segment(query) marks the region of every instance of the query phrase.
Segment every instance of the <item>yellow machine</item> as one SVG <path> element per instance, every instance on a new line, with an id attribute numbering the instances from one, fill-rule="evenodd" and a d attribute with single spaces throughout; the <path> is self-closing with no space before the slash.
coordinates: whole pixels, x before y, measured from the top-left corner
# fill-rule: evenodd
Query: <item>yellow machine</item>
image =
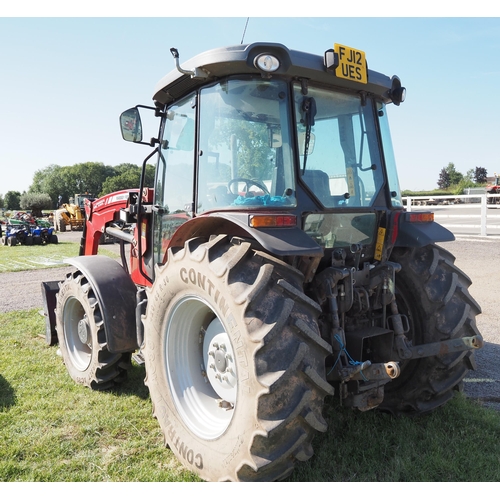
<path id="1" fill-rule="evenodd" d="M 54 223 L 56 230 L 61 231 L 66 231 L 68 227 L 72 230 L 83 230 L 84 221 L 85 221 L 83 213 L 81 209 L 77 205 L 71 204 L 63 204 L 59 209 L 55 211 L 54 218 Z"/>

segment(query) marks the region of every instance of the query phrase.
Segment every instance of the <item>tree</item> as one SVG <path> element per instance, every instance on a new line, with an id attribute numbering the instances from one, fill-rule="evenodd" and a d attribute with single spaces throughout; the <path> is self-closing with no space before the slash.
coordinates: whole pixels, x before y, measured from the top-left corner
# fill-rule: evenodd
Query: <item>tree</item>
<path id="1" fill-rule="evenodd" d="M 0 209 L 3 209 L 4 207 L 4 200 L 3 195 L 0 194 Z"/>
<path id="2" fill-rule="evenodd" d="M 463 174 L 457 171 L 453 162 L 449 162 L 447 167 L 445 167 L 440 171 L 440 175 L 438 181 L 438 188 L 445 189 L 453 185 L 458 185 L 464 178 Z"/>
<path id="3" fill-rule="evenodd" d="M 24 210 L 30 210 L 33 217 L 42 217 L 42 209 L 49 209 L 53 208 L 53 204 L 50 196 L 46 193 L 24 193 L 20 198 L 20 208 Z"/>
<path id="4" fill-rule="evenodd" d="M 449 188 L 451 184 L 450 179 L 449 172 L 443 167 L 440 172 L 439 177 L 437 184 L 440 189 L 445 189 Z"/>
<path id="5" fill-rule="evenodd" d="M 137 164 L 125 163 L 113 167 L 97 162 L 86 162 L 68 166 L 51 165 L 35 172 L 32 183 L 29 189 L 29 193 L 47 194 L 50 198 L 53 207 L 57 206 L 59 197 L 62 196 L 62 203 L 68 203 L 74 195 L 86 193 L 99 196 L 124 189 L 138 189 L 140 184 L 141 168 Z M 154 183 L 155 167 L 149 163 L 146 167 L 145 186 L 153 187 Z"/>
<path id="6" fill-rule="evenodd" d="M 35 171 L 33 182 L 29 189 L 29 192 L 36 193 L 48 193 L 55 206 L 59 196 L 62 196 L 62 202 L 68 202 L 70 198 L 79 193 L 89 193 L 97 196 L 102 190 L 102 186 L 107 178 L 114 175 L 113 168 L 98 162 L 88 162 L 67 166 L 51 165 L 41 170 Z"/>
<path id="7" fill-rule="evenodd" d="M 474 180 L 476 184 L 485 184 L 487 181 L 487 169 L 486 169 L 482 167 L 477 167 L 476 165 L 474 173 Z"/>
<path id="8" fill-rule="evenodd" d="M 448 172 L 450 177 L 450 181 L 451 185 L 455 185 L 460 183 L 461 182 L 463 178 L 463 174 L 457 171 L 455 167 L 454 163 L 450 162 L 446 168 Z"/>
<path id="9" fill-rule="evenodd" d="M 16 210 L 20 209 L 20 201 L 21 193 L 17 191 L 9 191 L 5 194 L 4 201 L 5 209 L 8 210 Z"/>
<path id="10" fill-rule="evenodd" d="M 113 168 L 115 175 L 108 177 L 103 184 L 102 191 L 98 194 L 101 196 L 113 192 L 126 189 L 137 189 L 140 185 L 141 167 L 134 164 L 130 164 L 121 164 Z M 145 187 L 153 187 L 154 183 L 155 166 L 148 164 L 146 166 Z"/>

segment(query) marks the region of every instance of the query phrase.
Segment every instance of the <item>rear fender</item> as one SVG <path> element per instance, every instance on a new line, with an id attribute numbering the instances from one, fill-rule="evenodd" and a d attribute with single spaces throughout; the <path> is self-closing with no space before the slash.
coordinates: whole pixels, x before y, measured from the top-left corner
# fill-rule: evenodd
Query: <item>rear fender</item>
<path id="1" fill-rule="evenodd" d="M 455 237 L 452 232 L 435 222 L 414 223 L 407 220 L 407 213 L 400 217 L 398 231 L 395 243 L 395 247 L 423 247 L 430 244 L 441 242 L 454 241 Z"/>
<path id="2" fill-rule="evenodd" d="M 200 216 L 192 219 L 180 226 L 169 242 L 168 247 L 183 247 L 186 240 L 195 237 L 208 237 L 215 234 L 226 234 L 245 238 L 249 237 L 255 240 L 268 252 L 279 257 L 290 256 L 300 256 L 316 258 L 323 256 L 323 250 L 317 243 L 298 227 L 259 229 L 252 228 L 248 224 L 248 213 L 219 213 L 215 215 Z"/>
<path id="3" fill-rule="evenodd" d="M 129 275 L 118 262 L 111 258 L 99 255 L 82 256 L 66 259 L 65 262 L 77 268 L 88 280 L 98 300 L 102 314 L 108 350 L 113 353 L 119 353 L 132 352 L 138 348 L 136 324 L 136 295 L 137 289 Z M 46 314 L 47 329 L 46 338 L 53 335 L 55 331 L 55 315 L 53 311 L 55 303 L 55 296 L 59 288 L 57 282 L 47 282 L 42 284 Z"/>

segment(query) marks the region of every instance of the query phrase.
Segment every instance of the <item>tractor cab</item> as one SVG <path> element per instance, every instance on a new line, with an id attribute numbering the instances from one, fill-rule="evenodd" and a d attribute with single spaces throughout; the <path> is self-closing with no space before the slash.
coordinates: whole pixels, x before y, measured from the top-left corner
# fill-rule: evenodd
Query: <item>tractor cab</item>
<path id="1" fill-rule="evenodd" d="M 189 221 L 180 234 L 210 232 L 215 222 L 233 234 L 248 235 L 274 254 L 315 258 L 335 248 L 357 245 L 374 245 L 379 227 L 388 225 L 386 212 L 402 210 L 402 202 L 388 125 L 386 106 L 391 103 L 400 104 L 404 98 L 405 90 L 396 76 L 391 78 L 367 69 L 364 52 L 337 45 L 321 57 L 290 50 L 279 44 L 253 44 L 209 51 L 186 63 L 186 70 L 179 66 L 177 50 L 172 49 L 177 67 L 158 83 L 154 93 L 155 111 L 162 118 L 159 136 L 149 143 L 143 141 L 143 129 L 138 107 L 127 110 L 121 117 L 123 139 L 157 146 L 158 158 L 153 209 L 154 236 L 152 262 L 163 264 L 167 248 L 175 242 L 180 226 Z M 209 216 L 211 222 L 191 220 Z"/>

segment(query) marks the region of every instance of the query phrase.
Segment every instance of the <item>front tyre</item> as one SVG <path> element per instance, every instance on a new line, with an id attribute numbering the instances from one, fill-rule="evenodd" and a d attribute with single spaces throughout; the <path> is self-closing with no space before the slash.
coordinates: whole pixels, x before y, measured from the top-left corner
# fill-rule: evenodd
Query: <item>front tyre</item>
<path id="1" fill-rule="evenodd" d="M 130 353 L 114 354 L 108 351 L 102 308 L 90 283 L 81 271 L 75 271 L 67 276 L 66 280 L 61 285 L 57 296 L 56 313 L 56 324 L 58 340 L 63 360 L 70 376 L 77 383 L 98 390 L 110 389 L 126 378 L 127 371 L 130 367 Z"/>
<path id="2" fill-rule="evenodd" d="M 471 281 L 463 272 L 454 265 L 455 256 L 436 245 L 428 245 L 421 248 L 396 248 L 390 258 L 401 265 L 401 270 L 396 276 L 396 296 L 399 312 L 408 316 L 410 331 L 405 335 L 413 345 L 437 342 L 471 336 L 479 334 L 474 317 L 482 311 L 468 291 Z M 441 356 L 434 356 L 401 363 L 401 375 L 385 386 L 385 397 L 379 408 L 387 410 L 395 414 L 407 414 L 414 415 L 428 412 L 442 405 L 452 398 L 454 390 L 461 390 L 463 380 L 469 370 L 475 368 L 474 351 L 467 351 Z"/>
<path id="3" fill-rule="evenodd" d="M 320 307 L 301 292 L 303 276 L 293 268 L 266 254 L 253 250 L 249 242 L 233 241 L 222 235 L 207 242 L 200 238 L 188 241 L 184 248 L 174 253 L 170 249 L 166 265 L 157 269 L 157 277 L 148 298 L 148 308 L 144 318 L 145 332 L 144 353 L 147 377 L 154 412 L 169 446 L 183 464 L 203 479 L 212 481 L 279 480 L 291 474 L 295 460 L 306 460 L 313 455 L 311 441 L 316 431 L 326 431 L 326 423 L 321 414 L 325 394 L 333 394 L 325 376 L 325 358 L 332 350 L 320 337 L 316 320 Z"/>

